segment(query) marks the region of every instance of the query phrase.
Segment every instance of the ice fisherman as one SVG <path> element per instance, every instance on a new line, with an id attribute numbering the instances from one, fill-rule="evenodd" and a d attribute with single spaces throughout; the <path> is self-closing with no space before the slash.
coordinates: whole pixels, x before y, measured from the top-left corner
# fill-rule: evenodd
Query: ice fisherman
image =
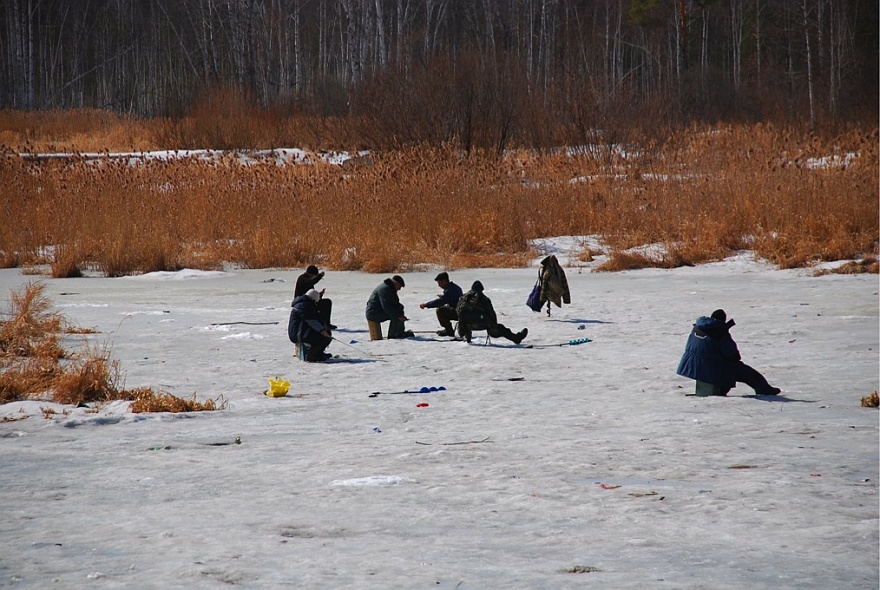
<path id="1" fill-rule="evenodd" d="M 521 343 L 528 333 L 527 327 L 517 333 L 513 333 L 509 328 L 499 323 L 491 300 L 484 293 L 484 285 L 478 280 L 473 283 L 470 290 L 460 298 L 456 309 L 459 320 L 458 335 L 470 344 L 473 330 L 486 330 L 490 337 L 503 337 L 517 344 Z"/>
<path id="2" fill-rule="evenodd" d="M 321 299 L 321 293 L 314 289 L 309 289 L 305 294 L 295 298 L 292 303 L 288 327 L 288 336 L 291 341 L 307 348 L 308 351 L 305 358 L 306 362 L 322 362 L 333 356 L 324 352 L 332 341 L 331 329 L 321 320 L 319 312 L 319 303 Z"/>
<path id="3" fill-rule="evenodd" d="M 687 341 L 685 351 L 678 366 L 677 374 L 688 378 L 719 386 L 719 395 L 725 395 L 740 382 L 752 387 L 757 395 L 778 395 L 781 390 L 770 385 L 763 375 L 743 362 L 735 342 L 728 331 L 735 325 L 734 319 L 727 321 L 726 312 L 722 309 L 717 309 L 708 317 L 702 316 L 697 319 Z"/>
<path id="4" fill-rule="evenodd" d="M 294 292 L 294 299 L 307 293 L 310 289 L 314 289 L 316 284 L 325 276 L 325 272 L 320 270 L 314 265 L 309 265 L 304 272 L 297 279 Z M 318 302 L 318 312 L 322 322 L 330 329 L 334 329 L 337 327 L 331 323 L 332 301 L 328 298 L 324 297 L 325 293 L 325 288 L 319 291 L 321 298 Z"/>
<path id="5" fill-rule="evenodd" d="M 440 336 L 444 336 L 455 337 L 455 332 L 451 322 L 459 320 L 456 310 L 456 306 L 463 293 L 462 289 L 455 283 L 450 280 L 448 273 L 444 271 L 438 274 L 434 279 L 443 291 L 437 298 L 419 305 L 420 309 L 432 309 L 436 308 L 436 313 L 438 321 L 443 329 L 436 332 Z"/>
<path id="6" fill-rule="evenodd" d="M 399 274 L 387 279 L 373 290 L 367 302 L 365 314 L 367 321 L 381 323 L 390 321 L 387 338 L 391 339 L 400 338 L 409 338 L 414 336 L 412 331 L 406 330 L 405 323 L 408 319 L 404 313 L 404 307 L 398 296 L 398 291 L 406 286 L 404 280 Z"/>

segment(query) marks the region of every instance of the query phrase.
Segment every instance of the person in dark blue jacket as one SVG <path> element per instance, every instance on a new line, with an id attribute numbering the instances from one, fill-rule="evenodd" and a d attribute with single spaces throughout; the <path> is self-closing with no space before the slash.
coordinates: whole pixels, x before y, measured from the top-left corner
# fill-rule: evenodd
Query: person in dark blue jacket
<path id="1" fill-rule="evenodd" d="M 721 395 L 725 395 L 739 382 L 747 384 L 754 389 L 757 395 L 777 395 L 781 390 L 770 385 L 761 373 L 742 362 L 738 347 L 728 332 L 735 324 L 734 320 L 727 320 L 725 310 L 717 309 L 708 317 L 702 316 L 698 318 L 688 339 L 685 351 L 679 363 L 677 374 L 686 377 L 718 386 Z"/>
<path id="2" fill-rule="evenodd" d="M 385 321 L 390 321 L 387 338 L 391 339 L 398 338 L 410 338 L 414 336 L 412 331 L 406 330 L 405 323 L 408 319 L 404 313 L 404 305 L 400 302 L 397 292 L 405 286 L 404 279 L 398 274 L 386 279 L 380 285 L 373 290 L 367 302 L 365 314 L 367 320 L 381 324 Z"/>
<path id="3" fill-rule="evenodd" d="M 288 331 L 289 338 L 292 342 L 308 346 L 308 353 L 305 359 L 308 362 L 321 362 L 332 356 L 324 352 L 332 341 L 332 337 L 329 328 L 321 321 L 318 303 L 322 294 L 314 289 L 309 289 L 305 294 L 295 298 L 293 302 L 289 320 Z"/>
<path id="4" fill-rule="evenodd" d="M 436 333 L 440 336 L 444 336 L 455 337 L 455 332 L 452 325 L 452 321 L 458 321 L 458 316 L 455 308 L 463 292 L 459 286 L 450 280 L 447 272 L 441 272 L 434 278 L 440 288 L 443 289 L 443 293 L 437 298 L 428 302 L 420 304 L 421 309 L 430 308 L 436 308 L 436 312 L 438 320 L 443 329 Z"/>

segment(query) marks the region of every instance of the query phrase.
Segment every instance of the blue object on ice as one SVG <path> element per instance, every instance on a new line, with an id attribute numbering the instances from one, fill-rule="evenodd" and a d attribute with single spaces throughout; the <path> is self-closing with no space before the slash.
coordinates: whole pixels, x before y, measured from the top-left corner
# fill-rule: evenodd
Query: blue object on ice
<path id="1" fill-rule="evenodd" d="M 438 388 L 433 386 L 429 388 L 429 391 L 434 392 L 438 391 Z"/>
<path id="2" fill-rule="evenodd" d="M 437 389 L 437 391 L 444 391 L 447 389 L 443 386 L 439 386 Z"/>
<path id="3" fill-rule="evenodd" d="M 421 393 L 427 393 L 431 390 L 427 387 L 423 387 L 418 391 Z"/>
<path id="4" fill-rule="evenodd" d="M 577 329 L 580 330 L 584 330 L 586 328 L 585 324 L 580 324 Z"/>
<path id="5" fill-rule="evenodd" d="M 349 344 L 354 344 L 358 343 L 358 341 L 354 339 L 353 339 L 351 340 L 350 340 Z"/>
<path id="6" fill-rule="evenodd" d="M 382 432 L 378 427 L 374 427 L 372 430 L 372 432 L 376 433 L 380 433 Z"/>

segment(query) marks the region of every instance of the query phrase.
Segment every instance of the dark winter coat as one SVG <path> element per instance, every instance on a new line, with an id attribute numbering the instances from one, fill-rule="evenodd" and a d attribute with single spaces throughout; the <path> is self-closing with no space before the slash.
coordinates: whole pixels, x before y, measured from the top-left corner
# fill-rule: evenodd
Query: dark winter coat
<path id="1" fill-rule="evenodd" d="M 311 289 L 323 278 L 322 274 L 313 275 L 308 273 L 302 273 L 297 279 L 294 294 L 294 298 L 304 295 Z"/>
<path id="2" fill-rule="evenodd" d="M 460 322 L 466 324 L 470 329 L 481 330 L 493 330 L 497 325 L 497 316 L 491 300 L 480 291 L 470 290 L 462 296 L 457 307 Z"/>
<path id="3" fill-rule="evenodd" d="M 397 291 L 392 280 L 387 278 L 377 287 L 373 291 L 370 296 L 366 305 L 366 317 L 367 321 L 382 322 L 392 319 L 397 319 L 404 315 L 404 306 L 400 303 Z"/>
<path id="4" fill-rule="evenodd" d="M 450 281 L 444 290 L 442 295 L 438 298 L 428 302 L 425 305 L 426 308 L 436 308 L 446 305 L 455 308 L 463 293 L 462 289 L 456 284 Z"/>
<path id="5" fill-rule="evenodd" d="M 541 292 L 540 297 L 541 303 L 549 301 L 561 308 L 562 303 L 570 304 L 571 302 L 569 286 L 564 272 L 555 255 L 550 255 L 541 261 L 542 267 L 540 275 Z"/>
<path id="6" fill-rule="evenodd" d="M 699 317 L 696 322 L 687 342 L 685 351 L 678 366 L 677 374 L 686 377 L 729 389 L 736 385 L 736 365 L 741 358 L 736 344 L 729 333 L 732 321 L 725 323 L 709 317 Z"/>
<path id="7" fill-rule="evenodd" d="M 319 319 L 317 303 L 310 298 L 303 295 L 294 299 L 288 325 L 288 334 L 290 341 L 295 343 L 302 342 L 313 344 L 318 344 L 327 338 L 320 333 L 327 328 Z"/>

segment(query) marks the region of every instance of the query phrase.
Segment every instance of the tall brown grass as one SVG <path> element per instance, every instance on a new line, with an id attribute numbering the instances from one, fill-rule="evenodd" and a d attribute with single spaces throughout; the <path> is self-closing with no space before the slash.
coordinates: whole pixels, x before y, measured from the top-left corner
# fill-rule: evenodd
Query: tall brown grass
<path id="1" fill-rule="evenodd" d="M 28 160 L 11 153 L 0 159 L 0 207 L 7 221 L 0 229 L 0 259 L 15 265 L 39 259 L 50 245 L 53 276 L 72 276 L 89 267 L 110 276 L 183 267 L 216 268 L 225 261 L 251 267 L 293 267 L 319 262 L 328 268 L 388 272 L 427 263 L 451 267 L 521 265 L 532 257 L 527 240 L 554 235 L 599 234 L 605 238 L 611 258 L 605 269 L 693 264 L 719 259 L 739 249 L 751 249 L 781 267 L 806 266 L 818 261 L 876 256 L 878 237 L 878 130 L 853 129 L 829 139 L 769 125 L 687 128 L 664 140 L 621 146 L 606 145 L 570 153 L 508 152 L 502 157 L 474 150 L 467 156 L 456 145 L 430 146 L 376 154 L 359 166 L 279 165 L 267 160 L 244 166 L 233 153 L 207 162 L 196 158 L 133 162 L 117 159 Z M 632 253 L 629 249 L 654 242 L 666 246 L 661 256 Z M 832 165 L 818 166 L 819 158 L 838 157 Z"/>
<path id="2" fill-rule="evenodd" d="M 138 119 L 127 119 L 109 111 L 90 109 L 26 111 L 0 110 L 0 145 L 24 152 L 66 152 L 70 151 L 99 152 L 114 150 L 140 151 L 154 148 L 151 132 L 151 125 Z"/>
<path id="3" fill-rule="evenodd" d="M 45 294 L 45 285 L 41 283 L 29 283 L 10 295 L 8 319 L 0 321 L 0 404 L 31 398 L 48 399 L 58 403 L 76 405 L 93 402 L 108 402 L 112 400 L 133 400 L 132 412 L 170 411 L 175 412 L 219 409 L 215 401 L 182 400 L 166 392 L 155 393 L 150 388 L 125 389 L 118 360 L 111 360 L 108 347 L 86 347 L 70 353 L 61 346 L 62 333 L 86 333 L 90 331 L 69 324 L 61 315 L 51 311 L 52 303 Z"/>

